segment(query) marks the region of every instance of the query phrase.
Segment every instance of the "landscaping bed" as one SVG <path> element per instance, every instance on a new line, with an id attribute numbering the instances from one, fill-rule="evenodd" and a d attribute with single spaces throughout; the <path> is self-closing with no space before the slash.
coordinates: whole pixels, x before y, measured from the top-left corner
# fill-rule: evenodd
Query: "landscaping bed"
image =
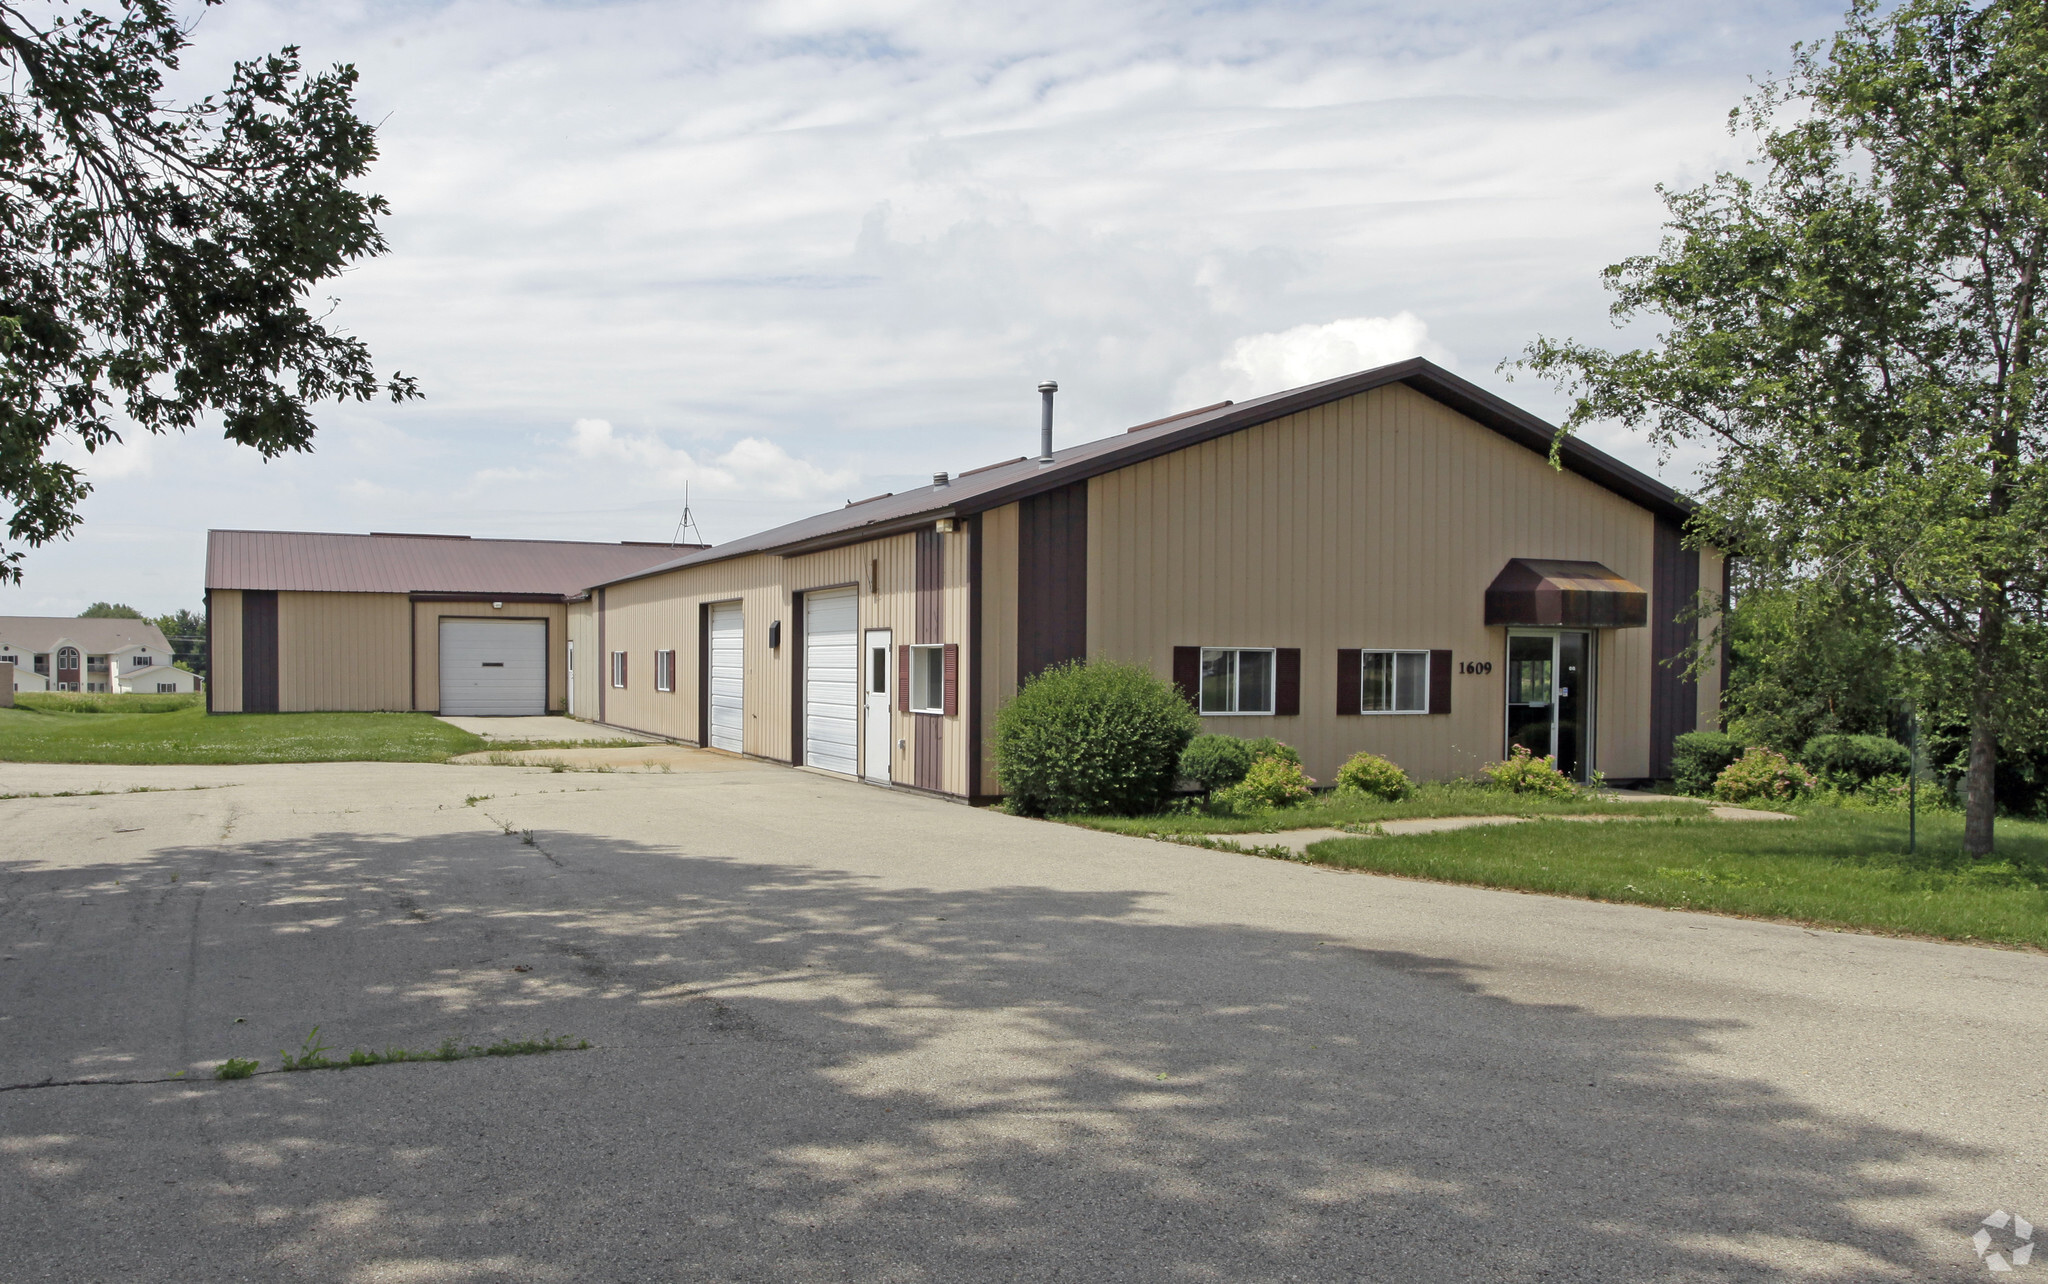
<path id="1" fill-rule="evenodd" d="M 1227 814 L 1199 811 L 1172 811 L 1141 816 L 1077 815 L 1062 817 L 1068 823 L 1115 832 L 1142 835 L 1257 834 L 1299 829 L 1365 827 L 1384 820 L 1468 816 L 1517 816 L 1608 815 L 1638 817 L 1696 817 L 1706 815 L 1706 801 L 1679 797 L 1638 801 L 1596 795 L 1557 800 L 1534 794 L 1509 794 L 1464 782 L 1419 784 L 1405 799 L 1389 800 L 1354 792 L 1328 792 L 1291 807 Z"/>

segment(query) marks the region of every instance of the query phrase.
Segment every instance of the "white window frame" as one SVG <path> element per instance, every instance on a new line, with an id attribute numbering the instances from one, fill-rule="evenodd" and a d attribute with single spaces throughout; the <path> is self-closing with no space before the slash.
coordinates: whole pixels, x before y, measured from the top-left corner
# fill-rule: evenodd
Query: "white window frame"
<path id="1" fill-rule="evenodd" d="M 161 694 L 178 692 L 178 684 L 175 682 L 160 682 L 156 684 L 157 688 L 157 693 Z"/>
<path id="2" fill-rule="evenodd" d="M 912 713 L 944 715 L 944 644 L 911 644 L 908 648 L 910 655 L 909 707 Z M 929 696 L 930 703 L 920 703 L 920 695 Z"/>
<path id="3" fill-rule="evenodd" d="M 611 652 L 609 678 L 612 689 L 627 689 L 627 651 L 615 650 Z"/>
<path id="4" fill-rule="evenodd" d="M 1360 651 L 1359 713 L 1368 716 L 1406 716 L 1427 715 L 1431 707 L 1431 679 L 1430 650 L 1414 648 L 1365 648 Z M 1395 656 L 1394 687 L 1393 698 L 1398 699 L 1399 683 L 1399 656 L 1417 655 L 1422 657 L 1421 703 L 1419 708 L 1370 709 L 1365 707 L 1366 695 L 1365 667 L 1367 658 L 1376 655 Z"/>
<path id="5" fill-rule="evenodd" d="M 675 651 L 671 649 L 655 651 L 655 689 L 659 692 L 674 692 Z"/>
<path id="6" fill-rule="evenodd" d="M 1278 672 L 1277 647 L 1212 647 L 1204 646 L 1200 650 L 1197 672 L 1197 702 L 1200 715 L 1206 717 L 1229 716 L 1274 716 L 1277 703 Z M 1242 686 L 1240 679 L 1241 655 L 1259 651 L 1269 656 L 1269 674 L 1268 697 L 1271 707 L 1262 710 L 1240 708 Z M 1231 656 L 1230 691 L 1230 707 L 1226 709 L 1211 709 L 1202 704 L 1207 693 L 1203 677 L 1210 655 L 1218 652 L 1228 652 Z"/>

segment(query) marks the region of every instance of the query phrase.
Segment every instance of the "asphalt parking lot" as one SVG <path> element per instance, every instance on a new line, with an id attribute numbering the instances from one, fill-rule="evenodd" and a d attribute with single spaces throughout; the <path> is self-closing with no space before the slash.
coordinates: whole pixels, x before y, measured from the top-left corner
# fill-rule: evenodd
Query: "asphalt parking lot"
<path id="1" fill-rule="evenodd" d="M 999 1280 L 1958 1280 L 1987 1274 L 1969 1236 L 2000 1207 L 2048 1225 L 2048 957 L 1347 874 L 1048 825 L 778 768 L 734 762 L 670 774 L 394 764 L 189 768 L 0 765 L 0 794 L 113 793 L 0 799 L 0 1257 L 8 1281 Z M 562 1034 L 591 1040 L 587 1052 L 268 1074 L 315 1027 L 338 1050 Z M 225 1056 L 258 1057 L 266 1074 L 215 1083 L 209 1067 Z"/>

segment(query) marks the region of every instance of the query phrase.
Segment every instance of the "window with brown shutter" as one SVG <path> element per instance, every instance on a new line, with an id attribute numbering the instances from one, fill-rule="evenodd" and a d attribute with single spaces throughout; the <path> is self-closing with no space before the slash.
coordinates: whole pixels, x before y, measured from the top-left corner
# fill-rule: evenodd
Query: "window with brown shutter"
<path id="1" fill-rule="evenodd" d="M 943 699 L 942 706 L 944 715 L 950 717 L 958 715 L 958 691 L 959 649 L 958 644 L 945 644 L 943 650 Z"/>
<path id="2" fill-rule="evenodd" d="M 1275 653 L 1276 667 L 1274 713 L 1279 716 L 1299 715 L 1300 711 L 1301 652 L 1299 648 L 1278 648 Z"/>

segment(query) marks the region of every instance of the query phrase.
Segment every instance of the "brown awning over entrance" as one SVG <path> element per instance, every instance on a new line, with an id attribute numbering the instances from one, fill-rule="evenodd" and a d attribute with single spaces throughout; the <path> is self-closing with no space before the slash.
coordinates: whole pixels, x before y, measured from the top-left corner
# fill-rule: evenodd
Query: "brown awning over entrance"
<path id="1" fill-rule="evenodd" d="M 1518 558 L 1510 560 L 1485 592 L 1485 621 L 1487 625 L 1576 628 L 1629 628 L 1647 625 L 1649 602 L 1647 592 L 1598 562 Z"/>

